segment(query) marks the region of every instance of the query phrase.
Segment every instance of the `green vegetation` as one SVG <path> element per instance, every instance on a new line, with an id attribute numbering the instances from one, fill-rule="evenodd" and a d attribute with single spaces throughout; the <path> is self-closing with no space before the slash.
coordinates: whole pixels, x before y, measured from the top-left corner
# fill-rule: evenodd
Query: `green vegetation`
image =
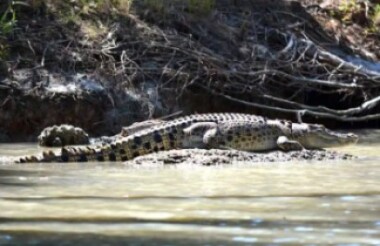
<path id="1" fill-rule="evenodd" d="M 128 13 L 133 0 L 83 0 L 61 1 L 49 0 L 44 2 L 41 2 L 41 4 L 46 4 L 49 10 L 56 15 L 62 20 L 66 22 L 71 22 L 69 21 L 77 22 L 83 19 L 89 19 L 93 14 L 95 18 L 102 18 L 102 15 L 112 17 L 116 13 Z"/>
<path id="2" fill-rule="evenodd" d="M 96 38 L 108 31 L 107 24 L 120 15 L 128 14 L 133 1 L 134 0 L 73 0 L 67 1 L 45 0 L 28 0 L 29 9 L 37 13 L 40 9 L 44 9 L 43 13 L 52 18 L 61 25 L 70 27 L 73 25 L 79 28 L 82 33 L 87 37 L 91 39 Z M 40 17 L 40 14 L 36 15 Z"/>
<path id="3" fill-rule="evenodd" d="M 32 10 L 36 10 L 42 7 L 46 7 L 49 12 L 64 23 L 70 23 L 72 22 L 78 24 L 84 20 L 96 20 L 104 18 L 111 18 L 115 16 L 115 14 L 128 14 L 132 5 L 135 0 L 74 0 L 68 1 L 44 0 L 25 0 L 23 1 L 8 1 L 6 9 L 0 10 L 0 35 L 5 35 L 11 33 L 16 22 L 16 12 L 13 6 L 20 4 L 28 6 Z M 181 9 L 197 15 L 207 15 L 214 9 L 216 0 L 142 0 L 141 2 L 150 8 L 157 12 L 157 14 L 164 13 L 172 6 L 179 7 L 183 7 Z"/>
<path id="4" fill-rule="evenodd" d="M 339 8 L 338 8 L 341 13 L 343 16 L 342 20 L 347 21 L 349 20 L 350 16 L 350 14 L 359 10 L 360 10 L 360 5 L 356 2 L 358 1 L 352 0 L 345 0 L 340 3 Z"/>
<path id="5" fill-rule="evenodd" d="M 340 2 L 340 4 L 337 9 L 333 11 L 332 15 L 336 18 L 347 24 L 352 23 L 356 23 L 366 27 L 365 30 L 366 33 L 378 33 L 380 30 L 380 4 L 369 5 L 369 11 L 365 8 L 368 8 L 359 1 L 351 0 L 345 0 Z"/>
<path id="6" fill-rule="evenodd" d="M 13 8 L 14 1 L 11 1 L 4 12 L 3 13 L 0 17 L 0 35 L 6 35 L 12 32 L 14 26 L 16 22 L 16 14 Z"/>
<path id="7" fill-rule="evenodd" d="M 215 5 L 215 0 L 188 0 L 189 7 L 189 11 L 192 13 L 204 15 L 210 14 L 209 13 L 214 9 Z"/>
<path id="8" fill-rule="evenodd" d="M 141 4 L 145 5 L 147 9 L 151 9 L 156 15 L 164 19 L 167 14 L 174 9 L 177 11 L 181 10 L 195 15 L 202 16 L 208 15 L 215 7 L 216 0 L 74 0 L 68 1 L 44 0 L 33 0 L 34 5 L 33 8 L 36 9 L 42 5 L 46 6 L 49 12 L 55 16 L 56 20 L 64 24 L 74 24 L 80 28 L 83 34 L 90 38 L 96 38 L 108 32 L 109 23 L 110 23 L 121 15 L 125 15 L 129 14 L 133 4 Z"/>
<path id="9" fill-rule="evenodd" d="M 374 11 L 372 19 L 373 25 L 373 29 L 374 27 L 375 31 L 380 32 L 380 4 L 378 4 L 374 7 Z"/>
<path id="10" fill-rule="evenodd" d="M 131 17 L 123 18 L 127 15 L 132 14 L 136 16 L 149 12 L 153 18 L 150 20 L 157 24 L 158 22 L 167 20 L 170 15 L 172 17 L 178 14 L 188 14 L 196 16 L 207 16 L 215 9 L 216 0 L 69 0 L 65 1 L 49 0 L 2 0 L 0 3 L 0 58 L 3 62 L 14 56 L 15 60 L 19 51 L 21 51 L 20 47 L 24 48 L 23 53 L 23 57 L 30 55 L 28 59 L 22 61 L 28 63 L 33 60 L 36 54 L 43 54 L 44 58 L 48 59 L 46 56 L 51 53 L 46 53 L 46 43 L 50 41 L 59 46 L 56 41 L 64 42 L 68 39 L 77 41 L 76 45 L 93 45 L 100 44 L 106 35 L 109 34 L 115 23 L 123 23 Z M 35 28 L 33 34 L 23 29 L 24 23 L 32 23 Z M 81 60 L 88 54 L 82 54 Z M 26 39 L 30 43 L 24 43 Z M 49 57 L 50 61 L 55 60 Z"/>
<path id="11" fill-rule="evenodd" d="M 14 4 L 14 2 L 12 1 L 8 3 L 10 4 L 5 5 L 5 11 L 1 14 L 0 19 L 0 59 L 5 59 L 8 55 L 8 47 L 5 41 L 7 35 L 11 34 L 13 30 L 14 26 L 16 22 L 16 13 L 13 8 Z"/>
<path id="12" fill-rule="evenodd" d="M 162 15 L 166 15 L 168 8 L 169 10 L 171 6 L 176 6 L 176 10 L 177 9 L 187 10 L 189 13 L 201 16 L 202 15 L 208 15 L 214 9 L 216 2 L 216 0 L 144 0 L 144 4 L 149 8 L 153 10 L 157 13 Z"/>

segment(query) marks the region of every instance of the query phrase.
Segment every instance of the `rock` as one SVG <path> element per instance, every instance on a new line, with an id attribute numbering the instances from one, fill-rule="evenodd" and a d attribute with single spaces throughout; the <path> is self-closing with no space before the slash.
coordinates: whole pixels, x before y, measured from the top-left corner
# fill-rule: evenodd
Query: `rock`
<path id="1" fill-rule="evenodd" d="M 78 145 L 89 144 L 89 135 L 82 129 L 78 127 L 75 127 L 71 125 L 64 124 L 62 125 L 56 125 L 49 127 L 45 128 L 38 137 L 39 145 L 49 147 L 59 147 L 69 145 Z"/>

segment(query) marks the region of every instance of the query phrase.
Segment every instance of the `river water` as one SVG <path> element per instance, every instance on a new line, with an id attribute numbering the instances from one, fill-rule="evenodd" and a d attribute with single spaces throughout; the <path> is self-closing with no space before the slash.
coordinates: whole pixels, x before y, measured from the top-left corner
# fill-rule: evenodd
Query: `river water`
<path id="1" fill-rule="evenodd" d="M 380 130 L 360 131 L 361 141 L 357 146 L 336 149 L 343 152 L 367 156 L 367 158 L 351 161 L 254 164 L 249 163 L 236 165 L 207 167 L 197 166 L 140 167 L 125 166 L 121 163 L 47 164 L 12 165 L 7 163 L 0 165 L 0 245 L 201 245 L 313 245 L 317 244 L 356 245 L 380 245 Z M 0 155 L 22 155 L 39 151 L 35 145 L 25 144 L 2 144 L 0 148 Z"/>

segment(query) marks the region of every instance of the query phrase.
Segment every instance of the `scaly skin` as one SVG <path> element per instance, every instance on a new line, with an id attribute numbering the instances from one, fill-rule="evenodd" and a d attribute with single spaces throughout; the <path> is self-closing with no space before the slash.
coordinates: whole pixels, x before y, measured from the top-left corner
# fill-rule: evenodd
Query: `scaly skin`
<path id="1" fill-rule="evenodd" d="M 294 123 L 283 120 L 272 120 L 258 116 L 245 114 L 223 113 L 221 114 L 203 114 L 187 116 L 145 127 L 111 144 L 95 147 L 84 147 L 62 148 L 61 153 L 45 152 L 40 157 L 34 156 L 20 158 L 19 162 L 75 162 L 98 161 L 123 161 L 130 160 L 138 156 L 145 155 L 153 152 L 176 149 L 197 148 L 206 148 L 233 149 L 248 151 L 268 151 L 278 149 L 286 150 L 316 149 L 357 143 L 358 137 L 352 133 L 344 134 L 333 132 L 320 125 Z"/>

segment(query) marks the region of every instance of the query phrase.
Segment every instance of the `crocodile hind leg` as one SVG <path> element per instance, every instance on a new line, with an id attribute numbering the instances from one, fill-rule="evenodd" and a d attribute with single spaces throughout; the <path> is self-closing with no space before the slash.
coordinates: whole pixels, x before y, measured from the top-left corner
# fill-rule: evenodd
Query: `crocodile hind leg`
<path id="1" fill-rule="evenodd" d="M 217 128 L 213 128 L 206 131 L 203 136 L 203 142 L 206 146 L 206 147 L 210 149 L 213 148 L 218 148 L 220 147 L 218 143 L 218 137 L 217 139 L 218 134 L 218 130 Z"/>
<path id="2" fill-rule="evenodd" d="M 297 141 L 291 140 L 289 139 L 285 136 L 279 136 L 277 140 L 277 146 L 281 149 L 285 151 L 298 150 L 302 150 L 305 148 Z"/>
<path id="3" fill-rule="evenodd" d="M 196 139 L 195 141 L 204 143 L 202 147 L 207 148 L 217 148 L 218 146 L 217 142 L 218 128 L 218 124 L 214 122 L 199 122 L 191 125 L 183 130 L 186 135 L 190 138 Z"/>

